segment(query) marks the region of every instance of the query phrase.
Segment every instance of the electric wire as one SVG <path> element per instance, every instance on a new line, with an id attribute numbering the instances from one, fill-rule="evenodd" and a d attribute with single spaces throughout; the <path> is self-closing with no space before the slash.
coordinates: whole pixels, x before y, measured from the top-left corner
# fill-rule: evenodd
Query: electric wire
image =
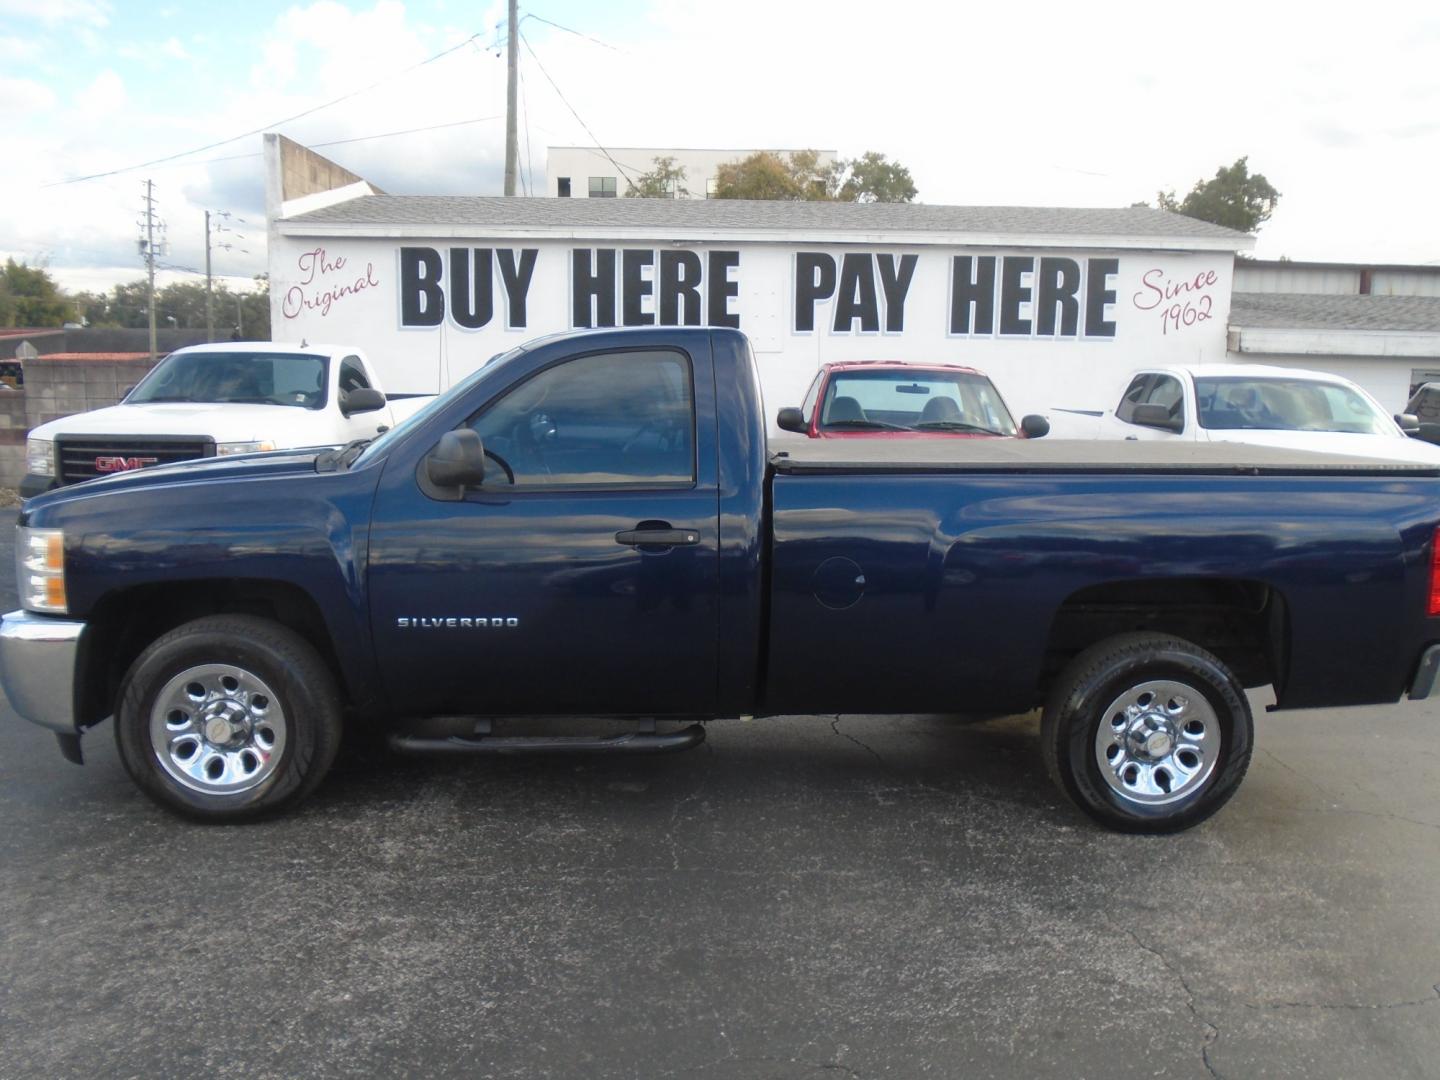
<path id="1" fill-rule="evenodd" d="M 232 143 L 251 136 L 265 132 L 323 110 L 363 94 L 395 78 L 406 75 L 440 59 L 466 46 L 480 36 L 477 32 L 461 42 L 407 68 L 387 75 L 368 85 L 280 120 L 269 123 L 237 135 L 188 150 L 129 166 L 82 176 L 66 178 L 42 185 L 46 187 L 60 186 L 113 176 L 173 161 Z"/>
<path id="2" fill-rule="evenodd" d="M 626 180 L 630 186 L 634 187 L 634 180 L 619 164 L 595 135 L 549 74 L 526 37 L 521 33 L 520 40 L 535 61 L 538 68 L 583 129 L 606 158 Z"/>
<path id="3" fill-rule="evenodd" d="M 547 19 L 532 12 L 526 12 L 518 22 L 522 23 L 527 19 L 532 19 L 582 38 L 613 51 L 622 53 L 625 51 L 618 47 L 587 34 Z"/>

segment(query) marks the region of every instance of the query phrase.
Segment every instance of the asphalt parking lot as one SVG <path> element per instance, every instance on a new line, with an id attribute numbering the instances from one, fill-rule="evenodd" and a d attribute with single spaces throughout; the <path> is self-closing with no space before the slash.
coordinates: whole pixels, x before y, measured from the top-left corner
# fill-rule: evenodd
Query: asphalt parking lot
<path id="1" fill-rule="evenodd" d="M 1073 811 L 1043 777 L 1033 716 L 967 727 L 948 717 L 813 717 L 714 724 L 702 749 L 659 759 L 350 760 L 290 818 L 244 827 L 193 826 L 152 807 L 123 775 L 108 726 L 86 737 L 87 767 L 63 762 L 50 736 L 0 707 L 0 1069 L 5 1077 L 181 1076 L 770 1077 L 1435 1077 L 1440 1064 L 1440 704 L 1260 716 L 1257 758 L 1237 798 L 1214 820 L 1181 837 L 1139 838 L 1107 834 Z M 13 580 L 3 574 L 0 599 L 14 606 Z M 0 566 L 11 565 L 6 526 Z"/>

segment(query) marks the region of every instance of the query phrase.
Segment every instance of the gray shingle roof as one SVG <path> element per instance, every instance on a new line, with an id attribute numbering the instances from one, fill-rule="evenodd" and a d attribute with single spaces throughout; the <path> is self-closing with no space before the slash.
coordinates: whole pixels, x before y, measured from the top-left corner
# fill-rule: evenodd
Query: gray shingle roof
<path id="1" fill-rule="evenodd" d="M 538 197 L 367 195 L 285 219 L 306 224 L 523 228 L 554 228 L 797 229 L 831 232 L 948 232 L 992 235 L 1119 236 L 1132 238 L 1231 239 L 1244 244 L 1248 234 L 1149 207 L 1101 208 L 965 206 L 728 200 L 614 199 L 571 199 Z"/>
<path id="2" fill-rule="evenodd" d="M 1345 295 L 1237 292 L 1232 295 L 1230 325 L 1241 328 L 1440 332 L 1440 297 L 1415 296 Z"/>

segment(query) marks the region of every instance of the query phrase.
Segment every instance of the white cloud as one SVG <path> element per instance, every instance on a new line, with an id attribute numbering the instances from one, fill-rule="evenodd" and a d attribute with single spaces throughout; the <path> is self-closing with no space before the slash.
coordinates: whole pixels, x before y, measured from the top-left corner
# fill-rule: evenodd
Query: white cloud
<path id="1" fill-rule="evenodd" d="M 75 94 L 75 104 L 85 114 L 92 117 L 102 117 L 115 114 L 125 107 L 127 99 L 126 87 L 122 78 L 114 70 L 106 69 L 98 74 L 94 80 Z"/>
<path id="2" fill-rule="evenodd" d="M 11 63 L 28 61 L 37 57 L 42 53 L 42 47 L 39 40 L 31 38 L 23 38 L 10 35 L 2 35 L 0 39 L 0 62 Z"/>
<path id="3" fill-rule="evenodd" d="M 0 76 L 0 111 L 15 116 L 48 110 L 56 104 L 55 93 L 42 84 L 26 79 Z"/>
<path id="4" fill-rule="evenodd" d="M 179 60 L 190 60 L 190 54 L 178 38 L 172 36 L 160 45 L 160 52 L 169 57 Z"/>
<path id="5" fill-rule="evenodd" d="M 0 0 L 0 15 L 37 19 L 48 24 L 73 21 L 83 21 L 93 26 L 104 26 L 108 24 L 110 5 L 102 0 Z"/>

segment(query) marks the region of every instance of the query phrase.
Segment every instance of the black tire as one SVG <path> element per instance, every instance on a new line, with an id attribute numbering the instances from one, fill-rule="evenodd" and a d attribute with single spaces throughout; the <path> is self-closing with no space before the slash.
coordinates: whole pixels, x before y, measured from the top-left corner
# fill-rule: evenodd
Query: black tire
<path id="1" fill-rule="evenodd" d="M 1253 743 L 1253 719 L 1243 686 L 1218 658 L 1188 641 L 1164 634 L 1138 633 L 1113 636 L 1080 654 L 1060 674 L 1049 695 L 1041 723 L 1041 750 L 1048 773 L 1064 793 L 1089 816 L 1115 830 L 1133 833 L 1165 833 L 1187 829 L 1209 818 L 1234 795 L 1249 765 Z M 1120 701 L 1129 689 L 1168 679 L 1199 692 L 1212 711 L 1219 735 L 1219 749 L 1207 774 L 1195 779 L 1193 791 L 1178 790 L 1172 801 L 1154 805 L 1124 795 L 1102 774 L 1097 739 L 1112 704 Z M 1121 728 L 1121 713 L 1113 721 Z"/>
<path id="2" fill-rule="evenodd" d="M 122 683 L 115 718 L 116 741 L 123 764 L 138 787 L 163 807 L 195 819 L 224 822 L 260 817 L 293 806 L 315 789 L 327 773 L 339 748 L 342 728 L 340 700 L 333 674 L 314 648 L 292 630 L 270 620 L 246 615 L 217 615 L 191 621 L 159 637 L 133 662 Z M 272 764 L 267 753 L 262 769 L 256 752 L 250 756 L 262 778 L 243 790 L 221 791 L 194 790 L 171 773 L 151 737 L 152 711 L 162 690 L 183 672 L 200 669 L 205 665 L 227 665 L 253 675 L 279 705 L 281 740 L 270 734 L 276 759 Z M 198 735 L 194 737 L 197 755 L 206 744 Z"/>

